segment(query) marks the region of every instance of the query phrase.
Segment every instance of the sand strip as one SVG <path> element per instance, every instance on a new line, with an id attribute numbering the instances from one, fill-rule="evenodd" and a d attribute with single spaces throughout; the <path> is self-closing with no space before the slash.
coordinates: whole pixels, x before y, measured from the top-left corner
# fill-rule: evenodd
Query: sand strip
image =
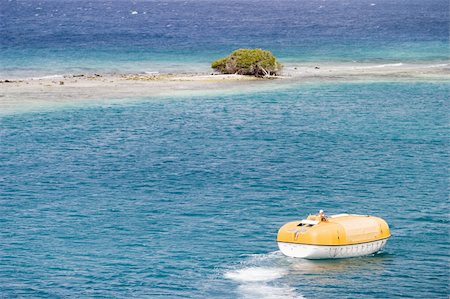
<path id="1" fill-rule="evenodd" d="M 10 79 L 4 78 L 0 79 L 0 115 L 12 113 L 16 111 L 69 102 L 73 103 L 81 100 L 98 99 L 126 99 L 162 96 L 198 95 L 236 91 L 273 89 L 274 85 L 291 84 L 299 84 L 313 82 L 388 81 L 428 81 L 437 80 L 450 81 L 450 68 L 448 63 L 422 64 L 405 64 L 401 63 L 385 64 L 363 64 L 359 63 L 347 64 L 331 64 L 311 63 L 309 64 L 295 64 L 285 65 L 283 72 L 277 79 L 272 80 L 236 75 L 205 74 L 199 73 L 159 74 L 76 74 L 36 78 Z"/>

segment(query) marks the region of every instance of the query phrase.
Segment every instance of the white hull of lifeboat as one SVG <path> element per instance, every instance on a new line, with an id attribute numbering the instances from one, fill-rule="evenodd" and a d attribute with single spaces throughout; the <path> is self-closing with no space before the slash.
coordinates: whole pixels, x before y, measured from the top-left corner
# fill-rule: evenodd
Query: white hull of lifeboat
<path id="1" fill-rule="evenodd" d="M 336 246 L 322 246 L 302 244 L 278 242 L 279 250 L 286 256 L 309 259 L 321 259 L 344 258 L 354 257 L 368 255 L 375 253 L 383 249 L 387 241 L 387 239 L 359 244 Z"/>

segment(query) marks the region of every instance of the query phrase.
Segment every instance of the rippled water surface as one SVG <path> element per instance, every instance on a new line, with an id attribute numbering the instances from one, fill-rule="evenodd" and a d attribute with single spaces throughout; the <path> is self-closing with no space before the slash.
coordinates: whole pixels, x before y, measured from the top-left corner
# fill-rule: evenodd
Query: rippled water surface
<path id="1" fill-rule="evenodd" d="M 0 120 L 0 297 L 11 298 L 63 297 L 136 298 L 175 297 L 184 298 L 385 298 L 396 297 L 445 298 L 449 295 L 448 177 L 448 83 L 361 83 L 300 85 L 272 92 L 177 99 L 144 100 L 133 104 L 107 105 L 4 116 Z M 376 256 L 330 261 L 308 261 L 284 257 L 277 251 L 276 232 L 283 223 L 305 216 L 322 208 L 329 214 L 345 212 L 372 214 L 385 218 L 391 226 L 392 236 L 384 252 Z"/>

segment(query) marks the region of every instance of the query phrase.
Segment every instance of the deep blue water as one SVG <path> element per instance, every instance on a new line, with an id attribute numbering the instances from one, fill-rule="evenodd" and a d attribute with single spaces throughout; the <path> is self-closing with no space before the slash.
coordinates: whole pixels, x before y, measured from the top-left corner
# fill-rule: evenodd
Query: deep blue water
<path id="1" fill-rule="evenodd" d="M 325 61 L 406 62 L 441 61 L 449 59 L 449 2 L 445 0 L 291 0 L 194 0 L 103 1 L 53 0 L 32 1 L 28 0 L 0 0 L 0 75 L 41 74 L 69 73 L 79 71 L 139 71 L 208 69 L 211 61 L 241 47 L 263 47 L 271 50 L 284 62 Z"/>
<path id="2" fill-rule="evenodd" d="M 4 116 L 0 119 L 0 298 L 130 298 L 329 298 L 447 298 L 449 293 L 448 176 L 448 83 L 367 83 L 356 83 L 299 85 L 271 92 L 176 99 L 150 99 L 131 104 L 107 105 Z M 392 237 L 383 253 L 375 256 L 334 261 L 307 261 L 283 257 L 277 251 L 276 232 L 283 223 L 313 213 L 322 208 L 329 214 L 345 212 L 371 214 L 385 218 L 391 226 Z"/>

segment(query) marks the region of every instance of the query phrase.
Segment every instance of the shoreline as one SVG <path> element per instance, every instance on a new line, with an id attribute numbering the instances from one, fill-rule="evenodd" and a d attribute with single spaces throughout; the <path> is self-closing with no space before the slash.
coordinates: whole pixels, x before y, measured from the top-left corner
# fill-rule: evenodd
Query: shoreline
<path id="1" fill-rule="evenodd" d="M 382 62 L 378 63 L 374 62 L 325 62 L 321 61 L 315 62 L 293 62 L 283 63 L 283 69 L 280 77 L 295 77 L 307 75 L 312 75 L 321 76 L 326 72 L 342 72 L 349 75 L 355 73 L 360 75 L 367 74 L 377 74 L 384 73 L 385 75 L 394 73 L 405 72 L 412 76 L 419 71 L 429 73 L 435 72 L 450 74 L 450 61 L 440 60 L 442 61 L 416 62 Z M 231 76 L 218 73 L 207 67 L 203 66 L 192 69 L 189 66 L 176 71 L 169 69 L 162 69 L 157 71 L 137 70 L 110 70 L 112 71 L 98 69 L 73 71 L 74 70 L 60 70 L 55 73 L 41 71 L 32 73 L 24 69 L 13 74 L 5 73 L 0 72 L 0 82 L 9 81 L 24 81 L 35 80 L 60 79 L 74 77 L 100 77 L 104 76 L 119 77 L 129 77 L 133 76 L 148 77 L 155 77 L 163 79 L 185 79 L 194 77 L 217 76 Z"/>
<path id="2" fill-rule="evenodd" d="M 389 64 L 359 63 L 310 63 L 285 65 L 280 76 L 271 79 L 237 75 L 225 75 L 211 72 L 181 73 L 92 73 L 57 75 L 29 78 L 9 79 L 0 77 L 0 114 L 8 114 L 20 110 L 31 110 L 50 106 L 54 104 L 75 103 L 91 99 L 100 99 L 104 100 L 141 98 L 166 96 L 201 95 L 218 94 L 229 92 L 263 91 L 290 84 L 327 83 L 375 81 L 450 81 L 450 63 L 422 64 L 393 63 Z"/>

